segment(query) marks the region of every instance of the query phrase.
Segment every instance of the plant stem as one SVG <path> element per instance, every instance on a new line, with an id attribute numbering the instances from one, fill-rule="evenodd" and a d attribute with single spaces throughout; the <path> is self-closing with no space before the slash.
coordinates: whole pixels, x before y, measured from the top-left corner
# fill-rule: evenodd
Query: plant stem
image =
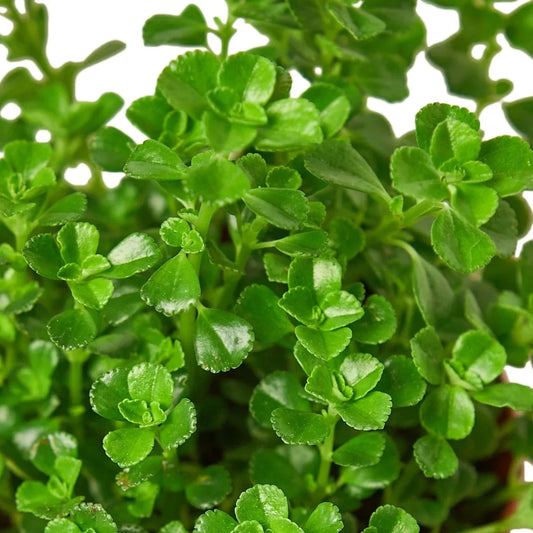
<path id="1" fill-rule="evenodd" d="M 330 420 L 330 432 L 322 444 L 318 445 L 320 456 L 320 463 L 317 481 L 317 489 L 318 495 L 322 498 L 327 492 L 331 467 L 335 435 L 335 427 L 339 418 L 337 414 L 333 414 L 330 407 L 328 410 L 328 416 Z"/>

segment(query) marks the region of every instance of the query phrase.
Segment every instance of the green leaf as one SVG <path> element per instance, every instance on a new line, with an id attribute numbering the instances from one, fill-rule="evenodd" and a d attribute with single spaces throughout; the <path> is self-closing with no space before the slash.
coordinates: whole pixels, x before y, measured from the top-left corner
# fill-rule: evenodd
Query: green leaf
<path id="1" fill-rule="evenodd" d="M 424 259 L 417 253 L 411 254 L 413 265 L 413 287 L 416 300 L 420 311 L 426 323 L 430 325 L 436 325 L 448 318 L 451 312 L 454 297 L 453 292 L 448 281 L 438 268 Z"/>
<path id="2" fill-rule="evenodd" d="M 494 214 L 498 206 L 498 197 L 495 189 L 478 184 L 462 183 L 453 188 L 450 205 L 469 222 L 477 227 L 487 222 Z"/>
<path id="3" fill-rule="evenodd" d="M 306 154 L 305 159 L 305 166 L 313 175 L 330 184 L 344 188 L 351 189 L 373 195 L 385 202 L 389 201 L 390 197 L 372 169 L 359 153 L 345 140 L 335 139 L 326 141 Z"/>
<path id="4" fill-rule="evenodd" d="M 129 121 L 149 137 L 153 139 L 158 139 L 164 130 L 164 123 L 167 116 L 172 110 L 163 97 L 158 95 L 142 97 L 136 100 L 130 105 L 126 111 L 126 115 Z M 126 161 L 124 161 L 123 167 Z"/>
<path id="5" fill-rule="evenodd" d="M 103 375 L 93 383 L 90 392 L 90 401 L 92 409 L 98 414 L 103 417 L 112 420 L 122 420 L 123 418 L 118 408 L 118 404 L 124 399 L 129 398 L 128 383 L 128 373 L 127 369 L 115 369 Z"/>
<path id="6" fill-rule="evenodd" d="M 40 234 L 31 238 L 26 244 L 22 252 L 25 260 L 32 270 L 41 276 L 50 279 L 58 279 L 57 272 L 64 264 L 63 260 L 60 253 L 59 248 L 54 238 L 51 234 Z"/>
<path id="7" fill-rule="evenodd" d="M 214 507 L 222 501 L 231 491 L 231 480 L 228 471 L 223 466 L 213 465 L 202 470 L 194 481 L 188 484 L 185 491 L 186 497 L 190 504 L 199 509 L 206 509 Z"/>
<path id="8" fill-rule="evenodd" d="M 63 513 L 68 512 L 68 508 L 62 508 L 62 500 L 58 497 L 52 494 L 42 482 L 34 481 L 24 481 L 18 488 L 16 492 L 16 505 L 18 511 L 26 512 L 30 512 L 41 518 L 53 519 L 59 513 Z"/>
<path id="9" fill-rule="evenodd" d="M 290 235 L 275 241 L 275 248 L 285 254 L 294 257 L 300 256 L 319 255 L 326 245 L 327 235 L 324 231 L 314 230 Z"/>
<path id="10" fill-rule="evenodd" d="M 300 173 L 296 170 L 292 168 L 283 166 L 276 166 L 269 170 L 264 183 L 269 187 L 273 188 L 292 189 L 298 189 L 302 184 L 302 179 Z"/>
<path id="11" fill-rule="evenodd" d="M 153 179 L 163 181 L 182 180 L 187 172 L 187 168 L 179 156 L 172 150 L 163 144 L 153 140 L 149 139 L 134 149 L 124 166 L 124 171 L 127 177 L 138 179 Z"/>
<path id="12" fill-rule="evenodd" d="M 219 68 L 218 60 L 214 54 L 201 51 L 194 51 L 181 55 L 167 67 L 163 71 L 158 79 L 157 88 L 173 108 L 186 113 L 196 120 L 201 120 L 203 111 L 207 108 L 206 93 L 217 86 L 217 75 Z"/>
<path id="13" fill-rule="evenodd" d="M 493 381 L 502 373 L 506 363 L 507 358 L 505 350 L 499 343 L 486 332 L 473 330 L 463 333 L 457 340 L 453 349 L 452 359 L 462 364 L 468 373 L 473 373 L 480 377 L 483 382 L 487 384 Z"/>
<path id="14" fill-rule="evenodd" d="M 383 373 L 377 389 L 385 392 L 391 397 L 392 401 L 393 407 L 405 407 L 415 405 L 423 398 L 426 391 L 426 384 L 418 372 L 416 366 L 410 358 L 399 355 L 389 357 L 385 362 Z"/>
<path id="15" fill-rule="evenodd" d="M 284 256 L 271 253 L 265 253 L 263 257 L 264 266 L 268 280 L 274 283 L 287 283 L 288 278 L 289 260 Z"/>
<path id="16" fill-rule="evenodd" d="M 428 154 L 419 148 L 405 146 L 396 149 L 391 157 L 390 168 L 392 181 L 394 188 L 403 194 L 414 198 L 418 200 L 444 200 L 449 195 L 445 184 L 441 179 L 441 175 L 435 168 Z"/>
<path id="17" fill-rule="evenodd" d="M 355 354 L 351 354 L 344 358 L 340 366 L 340 370 L 346 382 L 352 389 L 352 398 L 357 399 L 363 397 L 377 385 L 381 378 L 383 370 L 383 364 L 377 358 L 365 353 L 359 353 Z"/>
<path id="18" fill-rule="evenodd" d="M 154 444 L 154 434 L 150 429 L 128 428 L 120 428 L 109 433 L 104 437 L 103 444 L 104 449 L 108 457 L 122 468 L 125 468 L 137 464 L 148 456 L 152 449 Z"/>
<path id="19" fill-rule="evenodd" d="M 330 292 L 339 291 L 342 285 L 342 268 L 338 261 L 333 258 L 325 257 L 317 258 L 296 258 L 291 263 L 289 271 L 288 283 L 290 288 L 305 287 L 314 290 L 318 298 L 325 298 Z"/>
<path id="20" fill-rule="evenodd" d="M 207 43 L 207 34 L 208 28 L 202 12 L 195 4 L 189 4 L 178 16 L 166 15 L 155 15 L 149 18 L 145 23 L 143 27 L 143 41 L 146 46 L 173 45 L 190 46 L 205 46 Z"/>
<path id="21" fill-rule="evenodd" d="M 162 239 L 168 246 L 181 247 L 184 235 L 191 231 L 188 222 L 181 218 L 176 217 L 172 217 L 165 220 L 162 224 L 159 232 Z"/>
<path id="22" fill-rule="evenodd" d="M 96 227 L 91 224 L 83 222 L 71 222 L 62 227 L 57 236 L 57 240 L 59 245 L 61 255 L 65 263 L 73 263 L 81 265 L 84 259 L 96 253 L 99 241 L 99 233 Z"/>
<path id="23" fill-rule="evenodd" d="M 368 344 L 380 344 L 390 339 L 395 333 L 397 324 L 395 312 L 390 302 L 380 295 L 374 294 L 367 299 L 363 307 L 364 313 L 363 317 L 355 323 L 351 325 L 352 336 L 354 340 Z"/>
<path id="24" fill-rule="evenodd" d="M 432 391 L 425 399 L 420 408 L 420 417 L 422 425 L 432 434 L 439 435 L 449 439 L 462 439 L 469 435 L 473 428 L 475 415 L 474 410 L 474 406 L 467 393 L 461 387 L 454 387 L 447 385 L 443 385 Z"/>
<path id="25" fill-rule="evenodd" d="M 134 399 L 143 400 L 149 404 L 151 401 L 157 402 L 165 409 L 171 405 L 173 397 L 174 384 L 171 376 L 168 370 L 164 366 L 148 363 L 141 363 L 133 367 L 128 374 L 128 391 L 131 398 Z"/>
<path id="26" fill-rule="evenodd" d="M 81 533 L 81 531 L 74 523 L 67 519 L 61 518 L 56 518 L 47 524 L 45 529 L 45 533 Z"/>
<path id="27" fill-rule="evenodd" d="M 250 323 L 254 331 L 255 339 L 259 342 L 276 342 L 292 331 L 292 325 L 278 304 L 279 299 L 271 289 L 266 286 L 253 284 L 245 288 L 240 295 L 235 307 L 235 312 Z"/>
<path id="28" fill-rule="evenodd" d="M 256 386 L 250 400 L 250 411 L 255 420 L 264 427 L 271 428 L 271 416 L 273 411 L 279 407 L 283 407 L 300 411 L 310 411 L 309 403 L 304 396 L 304 391 L 297 379 L 293 374 L 283 371 L 277 371 L 263 378 L 260 383 Z"/>
<path id="29" fill-rule="evenodd" d="M 418 439 L 414 445 L 414 456 L 418 465 L 426 477 L 440 479 L 446 478 L 452 476 L 456 471 L 458 467 L 458 460 L 453 449 L 450 445 L 444 438 L 433 435 L 427 435 Z"/>
<path id="30" fill-rule="evenodd" d="M 261 524 L 264 528 L 269 528 L 273 519 L 288 517 L 288 505 L 286 497 L 278 487 L 271 485 L 256 485 L 242 493 L 236 503 L 235 510 L 235 514 L 239 522 L 243 522 L 249 520 L 255 520 Z"/>
<path id="31" fill-rule="evenodd" d="M 235 91 L 242 102 L 251 102 L 263 105 L 269 101 L 274 89 L 276 77 L 275 65 L 266 58 L 252 54 L 248 52 L 242 52 L 229 57 L 224 62 L 220 70 L 218 78 L 220 86 L 224 87 L 228 87 Z"/>
<path id="32" fill-rule="evenodd" d="M 309 371 L 309 377 L 305 389 L 305 391 L 326 403 L 337 403 L 349 400 L 353 395 L 353 391 L 351 387 L 345 383 L 343 376 L 333 372 L 306 351 L 309 356 L 313 358 L 312 363 L 313 367 Z M 306 350 L 298 343 L 301 348 L 298 349 L 298 355 L 297 359 L 301 362 L 301 349 Z"/>
<path id="33" fill-rule="evenodd" d="M 198 159 L 194 159 L 188 173 L 188 178 L 186 182 L 186 187 L 193 196 L 201 201 L 214 206 L 221 206 L 232 203 L 243 197 L 246 192 L 249 188 L 249 183 L 246 174 L 235 164 L 220 156 L 214 155 L 208 158 L 204 157 Z"/>
<path id="34" fill-rule="evenodd" d="M 520 193 L 525 189 L 530 188 L 533 180 L 533 161 L 531 149 L 526 142 L 517 137 L 501 136 L 489 140 L 482 143 L 479 160 L 488 165 L 491 169 L 493 173 L 493 179 L 486 184 L 496 190 L 500 197 L 505 197 Z"/>
<path id="35" fill-rule="evenodd" d="M 65 350 L 73 350 L 85 346 L 95 338 L 98 331 L 95 323 L 89 312 L 83 309 L 71 309 L 54 316 L 47 324 L 47 331 L 51 339 L 56 345 Z"/>
<path id="36" fill-rule="evenodd" d="M 90 152 L 92 157 L 99 167 L 106 171 L 113 172 L 122 172 L 123 168 L 135 147 L 135 142 L 128 136 L 121 131 L 113 127 L 106 127 L 99 130 L 90 140 Z"/>
<path id="37" fill-rule="evenodd" d="M 440 168 L 447 163 L 462 163 L 477 159 L 481 145 L 481 139 L 477 130 L 471 127 L 463 121 L 449 117 L 437 125 L 433 132 L 430 148 L 431 157 L 436 167 Z"/>
<path id="38" fill-rule="evenodd" d="M 320 302 L 320 307 L 323 313 L 323 320 L 318 327 L 323 330 L 334 330 L 350 324 L 355 321 L 360 319 L 364 315 L 364 311 L 358 299 L 352 294 L 346 291 L 337 291 L 327 294 Z"/>
<path id="39" fill-rule="evenodd" d="M 374 391 L 362 398 L 357 400 L 344 403 L 336 406 L 338 413 L 347 425 L 357 430 L 365 431 L 382 429 L 384 426 L 391 412 L 391 399 L 389 395 L 382 392 Z"/>
<path id="40" fill-rule="evenodd" d="M 349 5 L 344 5 L 340 3 L 333 3 L 329 6 L 328 10 L 338 23 L 351 34 L 353 38 L 357 40 L 362 39 L 367 39 L 376 35 L 384 31 L 386 27 L 385 22 L 371 14 L 371 13 L 360 8 Z"/>
<path id="41" fill-rule="evenodd" d="M 248 208 L 257 215 L 262 217 L 271 224 L 277 227 L 290 230 L 297 229 L 306 221 L 309 208 L 308 202 L 305 196 L 301 191 L 289 189 L 269 188 L 263 188 L 253 189 L 246 193 L 243 199 Z"/>
<path id="42" fill-rule="evenodd" d="M 232 533 L 237 524 L 237 522 L 230 516 L 222 511 L 215 509 L 206 512 L 199 516 L 195 523 L 193 533 Z"/>
<path id="43" fill-rule="evenodd" d="M 287 444 L 304 444 L 308 445 L 322 443 L 331 431 L 330 425 L 325 417 L 321 415 L 308 412 L 281 407 L 272 411 L 271 420 L 272 426 L 277 435 Z"/>
<path id="44" fill-rule="evenodd" d="M 445 356 L 443 347 L 436 331 L 431 325 L 417 332 L 410 342 L 413 361 L 422 377 L 432 385 L 440 385 L 444 378 L 444 360 Z"/>
<path id="45" fill-rule="evenodd" d="M 263 527 L 256 521 L 249 521 L 247 520 L 239 524 L 233 529 L 231 533 L 263 533 L 264 531 Z"/>
<path id="46" fill-rule="evenodd" d="M 434 103 L 426 106 L 419 111 L 416 116 L 416 132 L 417 142 L 420 147 L 427 152 L 429 152 L 434 131 L 437 126 L 448 118 L 450 118 L 464 123 L 477 132 L 481 126 L 476 116 L 465 108 L 461 108 L 457 106 L 453 106 L 446 104 Z"/>
<path id="47" fill-rule="evenodd" d="M 332 331 L 325 331 L 313 329 L 303 326 L 296 326 L 295 332 L 298 339 L 307 350 L 317 357 L 325 361 L 328 361 L 338 356 L 349 344 L 352 336 L 352 331 L 348 328 L 343 328 Z"/>
<path id="48" fill-rule="evenodd" d="M 71 520 L 78 525 L 82 531 L 89 533 L 92 528 L 95 533 L 117 533 L 117 527 L 112 518 L 102 507 L 101 505 L 92 503 L 81 503 L 74 508 L 70 515 Z"/>
<path id="49" fill-rule="evenodd" d="M 174 315 L 186 310 L 197 301 L 200 295 L 200 286 L 197 274 L 184 253 L 182 252 L 177 255 L 166 262 L 155 272 L 143 286 L 141 290 L 141 297 L 147 304 L 156 308 L 156 310 L 168 316 Z"/>
<path id="50" fill-rule="evenodd" d="M 275 517 L 270 519 L 270 523 L 273 529 L 271 530 L 281 533 L 305 533 L 298 525 L 287 518 Z"/>
<path id="51" fill-rule="evenodd" d="M 118 406 L 121 413 L 125 420 L 142 428 L 155 426 L 161 424 L 166 420 L 166 416 L 164 412 L 156 401 L 150 402 L 149 405 L 146 401 L 137 399 L 133 400 L 129 399 L 125 399 L 120 402 Z"/>
<path id="52" fill-rule="evenodd" d="M 442 210 L 434 221 L 431 230 L 431 239 L 433 247 L 441 259 L 451 268 L 462 273 L 468 273 L 473 272 L 483 267 L 491 260 L 495 253 L 495 246 L 488 235 L 462 218 L 451 209 Z"/>
<path id="53" fill-rule="evenodd" d="M 385 505 L 378 508 L 370 517 L 369 525 L 371 528 L 375 528 L 375 533 L 418 533 L 420 529 L 415 520 L 412 516 L 402 509 L 391 505 Z"/>
<path id="54" fill-rule="evenodd" d="M 514 256 L 518 241 L 518 222 L 516 213 L 513 208 L 509 205 L 508 201 L 500 200 L 496 211 L 492 217 L 481 229 L 488 234 L 495 246 L 497 255 L 506 258 Z"/>
<path id="55" fill-rule="evenodd" d="M 475 391 L 471 394 L 476 400 L 484 404 L 499 407 L 509 407 L 516 411 L 522 411 L 529 412 L 533 411 L 533 389 L 525 385 L 513 383 L 497 383 L 489 386 L 480 391 Z"/>
<path id="56" fill-rule="evenodd" d="M 110 280 L 101 278 L 97 278 L 91 280 L 79 283 L 69 283 L 69 285 L 73 298 L 78 302 L 84 306 L 93 309 L 100 310 L 106 305 L 112 294 L 114 289 L 113 283 Z"/>
<path id="57" fill-rule="evenodd" d="M 159 249 L 153 239 L 146 234 L 138 233 L 133 233 L 125 238 L 111 250 L 107 256 L 112 267 L 105 275 L 115 279 L 121 279 L 130 277 L 138 273 L 146 271 L 157 263 L 160 259 L 161 255 Z"/>
<path id="58" fill-rule="evenodd" d="M 508 120 L 514 128 L 528 139 L 531 145 L 533 142 L 533 98 L 529 97 L 511 102 L 505 102 L 502 107 Z"/>
<path id="59" fill-rule="evenodd" d="M 253 348 L 254 338 L 252 327 L 246 320 L 226 311 L 204 308 L 199 313 L 196 323 L 195 351 L 198 364 L 203 368 L 213 373 L 224 372 L 239 366 Z"/>
<path id="60" fill-rule="evenodd" d="M 170 412 L 166 421 L 160 428 L 160 442 L 163 448 L 167 450 L 182 445 L 196 430 L 196 412 L 193 404 L 188 398 L 183 398 Z"/>
<path id="61" fill-rule="evenodd" d="M 20 174 L 25 183 L 30 184 L 40 171 L 46 166 L 52 155 L 51 147 L 47 144 L 19 140 L 8 143 L 4 147 L 4 157 L 7 162 L 15 172 Z"/>
<path id="62" fill-rule="evenodd" d="M 344 125 L 350 113 L 350 103 L 343 90 L 333 85 L 325 83 L 315 83 L 300 96 L 313 103 L 318 110 L 320 115 L 320 123 L 325 138 L 333 137 Z"/>
<path id="63" fill-rule="evenodd" d="M 313 104 L 307 100 L 301 99 L 281 99 L 270 104 L 266 109 L 269 124 L 260 128 L 255 143 L 255 148 L 259 151 L 271 152 L 299 150 L 321 142 L 323 138 L 320 122 L 319 112 Z"/>
<path id="64" fill-rule="evenodd" d="M 343 444 L 333 452 L 332 459 L 334 463 L 341 466 L 362 467 L 370 466 L 378 463 L 383 453 L 385 445 L 385 439 L 381 433 L 364 433 L 351 439 Z"/>
<path id="65" fill-rule="evenodd" d="M 509 41 L 513 47 L 526 51 L 530 56 L 533 55 L 533 45 L 531 42 L 531 32 L 533 28 L 533 9 L 530 3 L 526 3 L 513 11 L 508 18 L 505 33 Z"/>
<path id="66" fill-rule="evenodd" d="M 39 224 L 45 226 L 58 226 L 78 219 L 85 213 L 87 205 L 87 199 L 85 194 L 77 192 L 66 196 L 51 205 L 39 219 Z"/>
<path id="67" fill-rule="evenodd" d="M 159 533 L 188 533 L 186 529 L 184 527 L 181 522 L 174 520 L 163 526 L 159 531 Z M 221 533 L 225 533 L 224 529 Z"/>
<path id="68" fill-rule="evenodd" d="M 205 134 L 210 145 L 216 152 L 227 154 L 238 151 L 243 150 L 253 142 L 257 134 L 257 130 L 254 124 L 250 125 L 228 120 L 214 112 L 208 111 L 204 114 L 203 121 L 205 129 Z"/>
<path id="69" fill-rule="evenodd" d="M 322 502 L 317 506 L 309 516 L 303 527 L 305 533 L 339 533 L 344 527 L 344 525 L 338 508 L 329 502 Z"/>

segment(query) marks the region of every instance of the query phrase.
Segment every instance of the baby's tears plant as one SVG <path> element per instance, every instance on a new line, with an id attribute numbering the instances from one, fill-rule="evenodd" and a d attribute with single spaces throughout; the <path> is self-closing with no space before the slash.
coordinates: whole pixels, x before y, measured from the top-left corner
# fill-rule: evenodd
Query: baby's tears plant
<path id="1" fill-rule="evenodd" d="M 178 13 L 152 16 L 141 29 L 146 46 L 185 46 L 154 82 L 154 92 L 127 105 L 126 116 L 145 139 L 139 143 L 108 123 L 124 103 L 120 96 L 107 92 L 94 102 L 78 102 L 74 92 L 77 73 L 123 50 L 120 41 L 107 42 L 82 61 L 52 67 L 46 55 L 48 9 L 37 1 L 0 0 L 0 16 L 13 25 L 0 39 L 9 60 L 16 63 L 0 83 L 0 107 L 16 103 L 22 112 L 14 119 L 0 118 L 0 355 L 0 530 L 29 533 L 418 533 L 495 533 L 533 526 L 533 487 L 521 479 L 523 461 L 533 458 L 533 389 L 505 380 L 504 366 L 525 367 L 533 346 L 533 245 L 517 242 L 528 233 L 533 219 L 523 191 L 533 190 L 533 98 L 504 102 L 503 108 L 517 135 L 485 138 L 480 111 L 511 93 L 512 81 L 492 79 L 488 73 L 502 34 L 511 46 L 533 56 L 533 2 L 526 3 L 504 15 L 491 0 L 431 0 L 430 4 L 457 11 L 462 27 L 449 38 L 428 48 L 416 0 L 227 0 L 228 17 L 210 23 L 193 3 Z M 474 100 L 473 110 L 436 102 L 417 112 L 414 131 L 396 139 L 386 117 L 367 108 L 369 96 L 397 103 L 407 97 L 407 73 L 420 51 L 443 73 L 450 92 Z M 237 21 L 247 21 L 269 39 L 265 46 L 230 55 Z M 64 179 L 66 168 L 86 163 L 93 174 L 87 186 L 74 186 Z M 104 186 L 102 171 L 119 173 L 120 185 L 112 190 Z M 310 83 L 299 96 L 290 86 L 295 71 Z M 51 134 L 49 144 L 34 140 L 43 129 Z M 42 75 L 34 78 L 23 59 L 32 62 Z M 471 56 L 474 45 L 485 46 L 481 59 Z"/>

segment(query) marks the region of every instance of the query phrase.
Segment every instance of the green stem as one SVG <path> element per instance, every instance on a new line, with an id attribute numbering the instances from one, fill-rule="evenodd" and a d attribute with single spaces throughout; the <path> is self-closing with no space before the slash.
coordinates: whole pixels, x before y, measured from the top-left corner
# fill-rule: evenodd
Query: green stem
<path id="1" fill-rule="evenodd" d="M 329 484 L 329 480 L 331 467 L 335 435 L 335 427 L 339 418 L 338 415 L 332 413 L 330 408 L 327 415 L 330 419 L 330 432 L 322 444 L 318 445 L 318 447 L 320 454 L 320 463 L 317 481 L 317 491 L 320 497 L 327 494 L 327 488 Z"/>

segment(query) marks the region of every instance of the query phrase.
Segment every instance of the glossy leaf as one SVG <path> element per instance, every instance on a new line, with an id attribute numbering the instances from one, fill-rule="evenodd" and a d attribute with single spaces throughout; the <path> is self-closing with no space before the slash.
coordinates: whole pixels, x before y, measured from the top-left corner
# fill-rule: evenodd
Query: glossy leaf
<path id="1" fill-rule="evenodd" d="M 432 385 L 437 385 L 441 384 L 444 377 L 444 359 L 445 357 L 444 350 L 439 337 L 433 327 L 429 326 L 417 332 L 417 333 L 410 342 L 413 361 L 422 377 Z"/>
<path id="2" fill-rule="evenodd" d="M 332 458 L 334 463 L 341 466 L 362 467 L 370 466 L 378 463 L 383 453 L 385 445 L 385 440 L 382 434 L 378 433 L 364 433 L 349 440 L 343 444 L 333 452 Z"/>
<path id="3" fill-rule="evenodd" d="M 195 523 L 194 530 L 195 533 L 231 533 L 237 525 L 237 522 L 231 517 L 222 511 L 216 509 L 214 510 L 205 512 L 199 516 Z"/>
<path id="4" fill-rule="evenodd" d="M 271 420 L 272 426 L 277 435 L 287 444 L 304 444 L 308 445 L 322 443 L 330 431 L 330 426 L 327 421 L 322 415 L 281 407 L 272 411 Z"/>
<path id="5" fill-rule="evenodd" d="M 140 233 L 133 233 L 124 239 L 111 250 L 107 256 L 112 267 L 105 275 L 115 279 L 120 279 L 130 277 L 138 273 L 143 272 L 156 264 L 160 258 L 160 251 L 152 238 L 147 235 Z"/>
<path id="6" fill-rule="evenodd" d="M 153 401 L 158 403 L 164 408 L 168 408 L 172 402 L 174 385 L 171 375 L 164 366 L 147 363 L 142 363 L 134 366 L 129 372 L 127 380 L 129 396 L 133 399 L 142 400 L 148 403 Z"/>
<path id="7" fill-rule="evenodd" d="M 118 405 L 124 398 L 128 398 L 129 394 L 128 387 L 128 371 L 125 369 L 115 369 L 103 375 L 93 383 L 90 392 L 90 401 L 92 409 L 102 417 L 113 420 L 122 420 L 122 415 L 118 409 Z"/>
<path id="8" fill-rule="evenodd" d="M 61 348 L 67 350 L 73 350 L 85 346 L 95 338 L 97 333 L 97 327 L 92 317 L 89 312 L 83 309 L 71 309 L 54 316 L 48 323 L 47 331 L 52 341 Z"/>
<path id="9" fill-rule="evenodd" d="M 228 472 L 223 466 L 213 465 L 202 470 L 194 481 L 188 484 L 185 491 L 186 498 L 193 506 L 199 509 L 206 509 L 214 507 L 218 504 L 228 495 L 231 490 L 231 480 Z"/>
<path id="10" fill-rule="evenodd" d="M 418 439 L 414 445 L 414 456 L 420 468 L 426 477 L 441 479 L 452 476 L 458 468 L 458 460 L 453 449 L 446 440 L 441 437 L 433 435 L 428 435 Z"/>
<path id="11" fill-rule="evenodd" d="M 365 431 L 382 429 L 384 426 L 391 412 L 391 399 L 389 395 L 382 392 L 374 391 L 360 399 L 338 405 L 336 408 L 344 422 L 351 427 L 357 430 Z"/>
<path id="12" fill-rule="evenodd" d="M 426 389 L 426 384 L 418 372 L 416 366 L 410 358 L 398 355 L 389 357 L 384 363 L 384 368 L 382 376 L 377 389 L 388 394 L 392 400 L 393 407 L 405 407 L 418 404 L 424 396 Z"/>
<path id="13" fill-rule="evenodd" d="M 104 437 L 103 444 L 104 449 L 109 458 L 123 468 L 129 467 L 138 463 L 148 456 L 152 449 L 154 444 L 154 434 L 150 429 L 128 428 L 120 428 L 109 433 Z"/>
<path id="14" fill-rule="evenodd" d="M 473 397 L 478 401 L 487 405 L 498 407 L 509 407 L 514 410 L 529 412 L 533 411 L 533 389 L 525 385 L 514 383 L 497 383 L 489 386 L 480 391 L 476 391 L 472 393 Z"/>
<path id="15" fill-rule="evenodd" d="M 400 531 L 403 533 L 418 533 L 420 529 L 415 520 L 412 516 L 402 509 L 391 505 L 385 505 L 380 507 L 374 512 L 370 518 L 369 524 L 370 528 L 375 528 L 375 533 L 393 533 Z"/>
<path id="16" fill-rule="evenodd" d="M 349 328 L 343 328 L 332 331 L 325 331 L 313 329 L 303 326 L 296 326 L 295 332 L 298 339 L 308 351 L 317 357 L 325 361 L 331 360 L 340 354 L 348 345 L 351 339 L 352 334 Z"/>
<path id="17" fill-rule="evenodd" d="M 94 160 L 103 170 L 111 172 L 121 172 L 129 157 L 135 147 L 135 142 L 128 136 L 121 131 L 113 127 L 107 127 L 98 131 L 92 139 L 90 145 L 91 155 Z"/>
<path id="18" fill-rule="evenodd" d="M 73 193 L 62 198 L 53 204 L 39 219 L 39 223 L 44 226 L 56 226 L 64 224 L 68 222 L 75 221 L 83 215 L 87 206 L 87 201 L 86 196 L 82 193 Z"/>
<path id="19" fill-rule="evenodd" d="M 379 295 L 371 295 L 366 301 L 363 307 L 364 313 L 363 317 L 351 326 L 352 334 L 354 340 L 370 344 L 380 344 L 390 339 L 396 330 L 396 317 L 394 309 L 388 300 Z"/>
<path id="20" fill-rule="evenodd" d="M 374 388 L 380 380 L 383 372 L 383 364 L 376 358 L 369 354 L 361 353 L 351 354 L 345 357 L 340 366 L 340 370 L 346 382 L 352 389 L 352 398 L 357 399 L 363 397 Z"/>
<path id="21" fill-rule="evenodd" d="M 196 412 L 194 406 L 190 400 L 184 398 L 171 410 L 166 421 L 160 428 L 160 442 L 164 449 L 171 449 L 181 445 L 196 431 Z"/>
<path id="22" fill-rule="evenodd" d="M 272 518 L 288 518 L 288 504 L 284 494 L 279 488 L 271 485 L 256 485 L 241 494 L 236 503 L 235 510 L 235 514 L 240 523 L 249 520 L 255 520 L 268 529 L 271 525 Z"/>
<path id="23" fill-rule="evenodd" d="M 33 237 L 27 242 L 23 250 L 24 258 L 32 270 L 41 276 L 51 279 L 58 279 L 57 272 L 64 264 L 57 243 L 51 234 L 41 234 Z"/>
<path id="24" fill-rule="evenodd" d="M 144 143 L 136 147 L 129 157 L 124 166 L 124 171 L 127 177 L 138 179 L 151 179 L 165 181 L 180 180 L 185 177 L 186 167 L 178 155 L 168 147 L 154 140 L 146 140 Z"/>

